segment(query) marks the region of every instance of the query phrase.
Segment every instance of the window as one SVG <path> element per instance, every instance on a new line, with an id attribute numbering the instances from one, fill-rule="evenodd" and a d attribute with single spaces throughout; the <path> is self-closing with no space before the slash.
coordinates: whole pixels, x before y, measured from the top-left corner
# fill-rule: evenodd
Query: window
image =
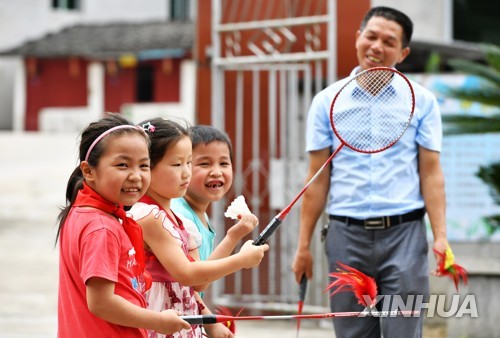
<path id="1" fill-rule="evenodd" d="M 72 10 L 76 10 L 80 9 L 80 0 L 52 0 L 52 8 L 55 9 Z"/>
<path id="2" fill-rule="evenodd" d="M 153 102 L 154 96 L 154 67 L 150 64 L 139 64 L 136 69 L 137 73 L 136 78 L 136 102 Z"/>
<path id="3" fill-rule="evenodd" d="M 453 0 L 453 39 L 472 42 L 490 43 L 500 45 L 500 27 L 499 23 L 500 1 L 496 0 Z"/>
<path id="4" fill-rule="evenodd" d="M 170 19 L 173 20 L 188 20 L 189 18 L 189 4 L 190 0 L 170 0 Z"/>

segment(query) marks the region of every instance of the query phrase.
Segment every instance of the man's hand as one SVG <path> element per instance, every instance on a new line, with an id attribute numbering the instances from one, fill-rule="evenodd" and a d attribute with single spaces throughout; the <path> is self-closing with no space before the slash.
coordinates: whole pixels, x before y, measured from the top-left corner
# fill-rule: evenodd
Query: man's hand
<path id="1" fill-rule="evenodd" d="M 308 249 L 298 249 L 295 256 L 292 266 L 292 271 L 294 272 L 296 281 L 299 284 L 303 275 L 306 275 L 307 279 L 311 279 L 313 276 L 313 264 L 314 260 L 310 250 Z"/>

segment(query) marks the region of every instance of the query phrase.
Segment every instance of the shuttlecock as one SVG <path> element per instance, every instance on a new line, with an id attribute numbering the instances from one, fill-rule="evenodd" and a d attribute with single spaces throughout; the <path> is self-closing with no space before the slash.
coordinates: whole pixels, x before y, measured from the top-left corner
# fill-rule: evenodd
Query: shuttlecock
<path id="1" fill-rule="evenodd" d="M 224 214 L 225 217 L 237 220 L 239 219 L 238 215 L 239 216 L 247 214 L 251 214 L 251 212 L 248 207 L 245 201 L 244 195 L 240 195 L 229 205 L 225 213 Z"/>

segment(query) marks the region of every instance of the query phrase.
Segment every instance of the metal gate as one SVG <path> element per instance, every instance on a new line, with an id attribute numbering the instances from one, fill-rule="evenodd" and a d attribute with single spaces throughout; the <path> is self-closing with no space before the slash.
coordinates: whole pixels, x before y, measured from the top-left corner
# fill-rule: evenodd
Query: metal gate
<path id="1" fill-rule="evenodd" d="M 291 0 L 212 0 L 212 124 L 222 130 L 233 131 L 235 178 L 233 187 L 235 196 L 244 195 L 250 207 L 262 223 L 260 229 L 291 201 L 304 185 L 307 168 L 307 158 L 304 141 L 306 115 L 313 95 L 324 87 L 324 68 L 327 82 L 332 84 L 336 70 L 336 24 L 336 0 L 303 1 Z M 216 304 L 265 310 L 292 311 L 296 309 L 298 289 L 290 267 L 296 250 L 299 221 L 300 200 L 270 240 L 270 249 L 265 260 L 258 269 L 239 272 L 232 277 L 214 283 L 212 290 L 213 300 Z M 323 311 L 328 302 L 322 291 L 326 287 L 328 273 L 319 236 L 315 236 L 313 244 L 316 260 L 314 278 L 309 284 L 304 311 Z M 217 203 L 212 210 L 213 224 L 224 224 L 223 208 L 226 203 Z M 229 101 L 235 103 L 227 107 Z"/>

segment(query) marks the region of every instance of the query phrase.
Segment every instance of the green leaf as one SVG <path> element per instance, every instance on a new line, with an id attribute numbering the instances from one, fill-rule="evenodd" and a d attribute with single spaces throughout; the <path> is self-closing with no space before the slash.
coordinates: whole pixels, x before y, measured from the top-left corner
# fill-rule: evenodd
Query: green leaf
<path id="1" fill-rule="evenodd" d="M 475 134 L 494 133 L 500 131 L 500 115 L 496 115 L 491 117 L 478 116 L 460 115 L 445 115 L 442 117 L 443 123 L 443 131 L 445 135 L 471 134 Z"/>
<path id="2" fill-rule="evenodd" d="M 495 107 L 500 106 L 500 88 L 494 88 L 490 86 L 483 86 L 485 87 L 474 88 L 458 89 L 447 87 L 443 92 L 445 95 L 463 100 L 476 102 L 487 105 Z"/>
<path id="3" fill-rule="evenodd" d="M 490 82 L 500 90 L 500 74 L 495 68 L 477 63 L 468 60 L 458 59 L 452 59 L 448 61 L 449 65 L 455 69 L 464 73 L 477 76 L 483 80 Z"/>
<path id="4" fill-rule="evenodd" d="M 498 72 L 500 72 L 500 47 L 495 45 L 489 44 L 484 44 L 480 45 L 481 50 L 485 53 L 486 61 L 487 59 L 488 64 Z"/>

